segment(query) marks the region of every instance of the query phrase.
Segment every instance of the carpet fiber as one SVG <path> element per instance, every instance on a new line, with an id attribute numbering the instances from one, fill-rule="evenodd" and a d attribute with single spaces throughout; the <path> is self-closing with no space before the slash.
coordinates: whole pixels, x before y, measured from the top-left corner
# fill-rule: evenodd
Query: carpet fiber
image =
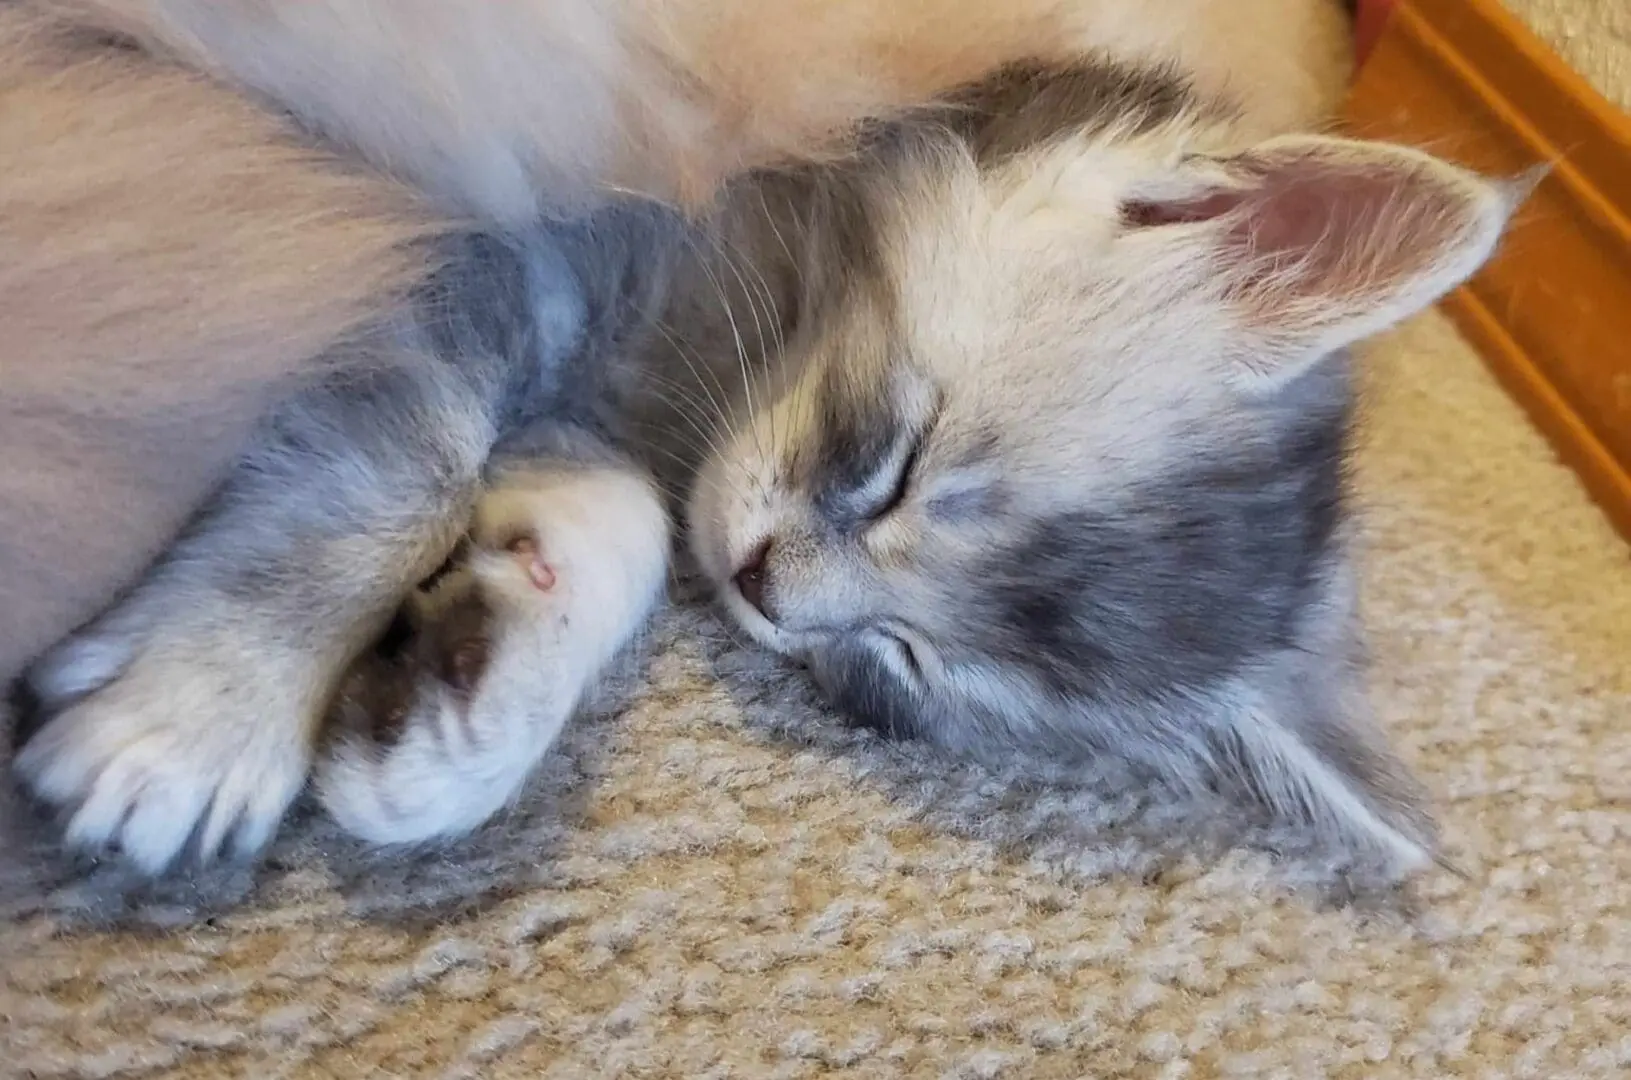
<path id="1" fill-rule="evenodd" d="M 0 1074 L 44 1077 L 171 1076 L 800 1077 L 819 1075 L 1000 1077 L 1609 1077 L 1631 1070 L 1631 566 L 1625 549 L 1443 321 L 1429 315 L 1369 351 L 1371 425 L 1358 476 L 1369 520 L 1365 565 L 1378 707 L 1406 757 L 1429 780 L 1464 877 L 1434 872 L 1400 895 L 1334 876 L 1317 862 L 1263 851 L 1283 841 L 1219 814 L 1175 807 L 1112 773 L 1066 780 L 989 774 L 840 732 L 820 717 L 798 683 L 734 641 L 701 607 L 666 617 L 603 709 L 577 725 L 519 808 L 460 848 L 405 856 L 366 855 L 308 813 L 293 820 L 265 866 L 137 889 L 114 867 L 63 867 L 13 835 L 0 870 Z"/>

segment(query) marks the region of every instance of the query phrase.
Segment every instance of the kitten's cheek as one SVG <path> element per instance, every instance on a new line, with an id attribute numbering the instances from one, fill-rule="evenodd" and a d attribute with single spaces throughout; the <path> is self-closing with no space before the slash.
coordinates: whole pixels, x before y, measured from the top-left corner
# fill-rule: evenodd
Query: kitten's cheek
<path id="1" fill-rule="evenodd" d="M 717 476 L 705 469 L 695 477 L 686 508 L 686 542 L 696 563 L 708 580 L 716 584 L 722 580 L 723 569 L 720 555 L 723 531 L 720 525 L 720 511 Z"/>
<path id="2" fill-rule="evenodd" d="M 801 647 L 801 640 L 779 629 L 748 603 L 729 582 L 721 583 L 716 582 L 715 587 L 717 599 L 731 620 L 754 640 L 756 644 L 777 654 L 797 658 Z"/>
<path id="3" fill-rule="evenodd" d="M 724 491 L 729 490 L 723 478 L 717 474 L 705 479 L 692 509 L 689 522 L 690 546 L 700 568 L 714 587 L 722 592 L 730 588 L 730 580 L 736 568 L 730 541 L 731 534 L 732 510 L 741 518 L 741 507 L 733 505 Z"/>
<path id="4" fill-rule="evenodd" d="M 688 524 L 688 545 L 699 569 L 714 589 L 722 591 L 728 581 L 723 552 L 724 547 L 722 531 L 715 520 L 705 514 L 693 514 Z"/>

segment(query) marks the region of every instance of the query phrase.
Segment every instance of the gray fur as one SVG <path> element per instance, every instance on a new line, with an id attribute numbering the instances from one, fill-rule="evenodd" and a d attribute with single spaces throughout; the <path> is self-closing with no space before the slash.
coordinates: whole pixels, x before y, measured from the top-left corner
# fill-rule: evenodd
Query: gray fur
<path id="1" fill-rule="evenodd" d="M 1226 137 L 1228 111 L 1196 100 L 1174 75 L 1087 61 L 1074 67 L 1012 69 L 932 110 L 871 130 L 845 163 L 754 175 L 731 187 L 716 217 L 693 227 L 654 207 L 619 206 L 582 223 L 453 241 L 437 283 L 371 338 L 383 369 L 365 384 L 308 394 L 280 412 L 215 505 L 127 601 L 36 668 L 29 681 L 45 722 L 20 759 L 36 790 L 83 815 L 124 814 L 125 805 L 94 806 L 94 775 L 52 775 L 51 751 L 93 724 L 119 724 L 128 694 L 183 664 L 220 667 L 219 710 L 239 708 L 243 692 L 225 674 L 297 684 L 294 729 L 284 802 L 305 775 L 309 731 L 355 657 L 340 703 L 344 753 L 388 763 L 404 725 L 434 723 L 449 690 L 477 696 L 499 679 L 482 660 L 503 628 L 483 633 L 481 583 L 456 574 L 441 607 L 414 600 L 383 648 L 358 657 L 454 544 L 489 454 L 488 499 L 518 475 L 608 465 L 687 487 L 693 551 L 746 629 L 807 664 L 835 703 L 859 723 L 985 757 L 1120 755 L 1179 787 L 1221 789 L 1354 848 L 1430 851 L 1433 834 L 1415 786 L 1364 719 L 1345 548 L 1343 473 L 1353 406 L 1345 352 L 1239 366 L 1295 371 L 1250 385 L 1180 341 L 1141 338 L 1164 310 L 1129 294 L 1114 260 L 1019 268 L 984 297 L 948 269 L 942 303 L 975 305 L 973 340 L 1002 346 L 987 356 L 963 338 L 934 336 L 963 313 L 924 321 L 923 281 L 959 256 L 968 183 L 990 190 L 1078 139 L 1114 149 L 1182 127 L 1192 140 Z M 747 553 L 724 540 L 748 505 L 781 508 Z M 204 855 L 230 835 L 242 807 L 220 804 L 206 803 Z M 153 869 L 168 863 L 172 846 L 125 827 L 122 841 Z M 474 754 L 494 732 L 440 732 Z M 899 516 L 890 544 L 875 541 L 874 526 Z M 234 655 L 220 655 L 211 638 L 225 625 Z M 265 667 L 253 647 L 290 658 Z M 913 254 L 931 240 L 947 254 Z"/>

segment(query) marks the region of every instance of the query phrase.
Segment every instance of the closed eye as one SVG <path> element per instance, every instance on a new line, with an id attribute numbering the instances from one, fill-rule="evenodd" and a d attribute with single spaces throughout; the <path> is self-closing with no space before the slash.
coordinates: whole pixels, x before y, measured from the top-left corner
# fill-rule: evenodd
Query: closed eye
<path id="1" fill-rule="evenodd" d="M 921 453 L 924 438 L 920 436 L 915 439 L 898 465 L 887 486 L 883 488 L 883 496 L 870 506 L 865 515 L 869 521 L 876 521 L 896 511 L 904 502 L 910 491 L 913 475 Z"/>

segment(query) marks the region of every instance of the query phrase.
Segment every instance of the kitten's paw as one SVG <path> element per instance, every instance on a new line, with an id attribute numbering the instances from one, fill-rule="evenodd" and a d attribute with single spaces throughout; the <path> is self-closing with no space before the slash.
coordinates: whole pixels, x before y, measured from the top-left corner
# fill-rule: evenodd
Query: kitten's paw
<path id="1" fill-rule="evenodd" d="M 361 657 L 343 682 L 335 701 L 332 725 L 338 736 L 318 763 L 315 784 L 320 802 L 344 830 L 372 843 L 386 845 L 422 843 L 461 836 L 482 824 L 513 797 L 556 737 L 575 701 L 579 673 L 559 663 L 571 592 L 531 536 L 512 541 L 503 554 L 478 550 L 471 565 L 452 574 L 418 605 L 411 634 L 391 651 Z"/>
<path id="2" fill-rule="evenodd" d="M 316 790 L 323 805 L 345 830 L 377 844 L 418 843 L 466 835 L 514 799 L 595 680 L 657 603 L 666 569 L 667 525 L 654 489 L 636 474 L 582 470 L 512 481 L 483 500 L 466 565 L 446 577 L 414 607 L 413 632 L 392 654 L 367 656 L 353 668 L 336 700 L 335 727 L 344 733 L 319 764 Z"/>
<path id="3" fill-rule="evenodd" d="M 29 679 L 42 715 L 13 763 L 28 789 L 67 816 L 66 837 L 70 845 L 90 849 L 117 849 L 147 873 L 159 874 L 188 849 L 202 863 L 225 851 L 240 857 L 255 853 L 269 841 L 309 772 L 313 690 L 311 673 L 300 664 L 213 634 L 194 641 L 170 640 L 140 648 L 103 637 L 71 642 Z"/>

